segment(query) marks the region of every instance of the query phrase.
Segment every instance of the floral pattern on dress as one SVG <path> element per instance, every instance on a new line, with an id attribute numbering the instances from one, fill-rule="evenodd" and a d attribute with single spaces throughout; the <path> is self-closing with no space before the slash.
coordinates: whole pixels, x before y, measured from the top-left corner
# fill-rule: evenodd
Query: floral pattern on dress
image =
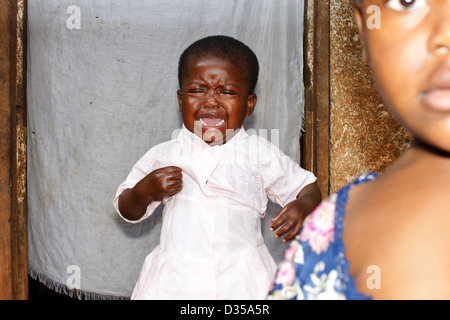
<path id="1" fill-rule="evenodd" d="M 330 198 L 322 202 L 310 216 L 306 220 L 304 224 L 303 229 L 299 236 L 300 241 L 309 241 L 309 244 L 314 252 L 318 254 L 327 250 L 331 242 L 333 242 L 334 236 L 335 207 L 337 194 L 332 194 Z"/>
<path id="2" fill-rule="evenodd" d="M 348 196 L 348 192 L 354 185 L 370 181 L 376 178 L 376 174 L 370 173 L 360 177 L 353 182 L 332 195 L 321 203 L 305 221 L 299 234 L 286 251 L 284 259 L 280 264 L 267 299 L 301 300 L 308 299 L 313 300 L 370 299 L 370 297 L 357 291 L 354 280 L 349 273 L 349 263 L 345 257 L 344 244 L 342 240 L 343 222 Z"/>

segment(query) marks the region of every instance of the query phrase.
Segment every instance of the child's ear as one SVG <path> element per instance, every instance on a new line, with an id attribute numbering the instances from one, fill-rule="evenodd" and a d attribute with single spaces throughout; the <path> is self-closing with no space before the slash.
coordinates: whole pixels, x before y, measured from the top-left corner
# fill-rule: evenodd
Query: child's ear
<path id="1" fill-rule="evenodd" d="M 368 62 L 368 58 L 365 40 L 365 36 L 364 19 L 363 9 L 359 3 L 355 5 L 354 10 L 354 14 L 359 33 L 360 40 L 362 48 L 362 57 L 365 62 Z"/>
<path id="2" fill-rule="evenodd" d="M 182 92 L 181 90 L 177 90 L 177 95 L 179 106 L 179 110 L 181 113 L 182 109 Z"/>
<path id="3" fill-rule="evenodd" d="M 248 116 L 252 114 L 253 113 L 257 102 L 257 98 L 256 94 L 250 94 L 247 99 L 247 114 Z"/>

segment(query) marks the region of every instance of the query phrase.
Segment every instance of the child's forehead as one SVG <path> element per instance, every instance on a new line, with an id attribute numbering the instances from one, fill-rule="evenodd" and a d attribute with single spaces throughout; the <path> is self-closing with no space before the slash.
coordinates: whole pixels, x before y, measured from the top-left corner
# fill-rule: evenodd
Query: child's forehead
<path id="1" fill-rule="evenodd" d="M 208 65 L 210 64 L 213 65 L 221 62 L 225 62 L 225 64 L 227 64 L 231 67 L 240 66 L 241 63 L 237 61 L 237 60 L 230 57 L 216 55 L 212 54 L 207 54 L 209 55 L 195 56 L 188 60 L 188 66 L 201 65 Z M 213 63 L 211 64 L 212 61 Z"/>
<path id="2" fill-rule="evenodd" d="M 214 73 L 219 69 L 224 71 L 231 75 L 236 75 L 236 71 L 240 75 L 245 68 L 245 67 L 242 63 L 235 60 L 220 56 L 212 55 L 207 56 L 201 56 L 190 60 L 187 65 L 186 72 L 186 76 L 190 77 L 210 71 Z"/>

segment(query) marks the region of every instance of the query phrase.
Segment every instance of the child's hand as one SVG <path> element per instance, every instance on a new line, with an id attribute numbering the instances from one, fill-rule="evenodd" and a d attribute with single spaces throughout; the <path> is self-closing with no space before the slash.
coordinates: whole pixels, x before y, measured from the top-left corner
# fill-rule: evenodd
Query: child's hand
<path id="1" fill-rule="evenodd" d="M 292 240 L 297 236 L 302 226 L 304 219 L 312 212 L 322 199 L 321 192 L 316 183 L 315 182 L 308 185 L 301 190 L 296 199 L 287 204 L 284 208 L 280 210 L 276 216 L 271 220 L 272 224 L 270 231 L 272 232 L 278 229 L 274 236 L 277 238 L 286 235 L 281 241 L 286 242 Z"/>
<path id="2" fill-rule="evenodd" d="M 295 238 L 298 234 L 301 228 L 303 222 L 306 217 L 309 213 L 302 209 L 302 205 L 301 200 L 297 199 L 287 204 L 283 209 L 281 209 L 278 213 L 271 221 L 273 223 L 269 230 L 272 232 L 278 229 L 274 236 L 277 238 L 286 235 L 281 241 L 285 242 L 289 241 Z"/>
<path id="3" fill-rule="evenodd" d="M 147 207 L 152 201 L 160 201 L 165 197 L 171 196 L 181 191 L 182 187 L 182 172 L 180 168 L 175 166 L 170 166 L 154 170 L 137 183 L 133 188 L 124 190 L 119 198 L 119 210 L 125 219 L 133 220 L 137 220 L 145 214 Z"/>
<path id="4" fill-rule="evenodd" d="M 153 171 L 146 177 L 147 183 L 150 189 L 148 193 L 152 195 L 152 201 L 161 201 L 163 197 L 168 197 L 176 194 L 181 191 L 182 187 L 182 171 L 179 167 L 173 166 L 165 167 Z"/>

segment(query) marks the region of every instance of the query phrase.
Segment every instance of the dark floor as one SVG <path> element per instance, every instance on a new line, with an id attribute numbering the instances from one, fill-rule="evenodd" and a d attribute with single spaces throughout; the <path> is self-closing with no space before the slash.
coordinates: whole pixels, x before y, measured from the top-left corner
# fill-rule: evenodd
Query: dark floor
<path id="1" fill-rule="evenodd" d="M 38 281 L 29 277 L 28 279 L 29 295 L 28 299 L 31 300 L 71 300 L 76 299 L 64 294 L 60 294 L 50 289 Z"/>

